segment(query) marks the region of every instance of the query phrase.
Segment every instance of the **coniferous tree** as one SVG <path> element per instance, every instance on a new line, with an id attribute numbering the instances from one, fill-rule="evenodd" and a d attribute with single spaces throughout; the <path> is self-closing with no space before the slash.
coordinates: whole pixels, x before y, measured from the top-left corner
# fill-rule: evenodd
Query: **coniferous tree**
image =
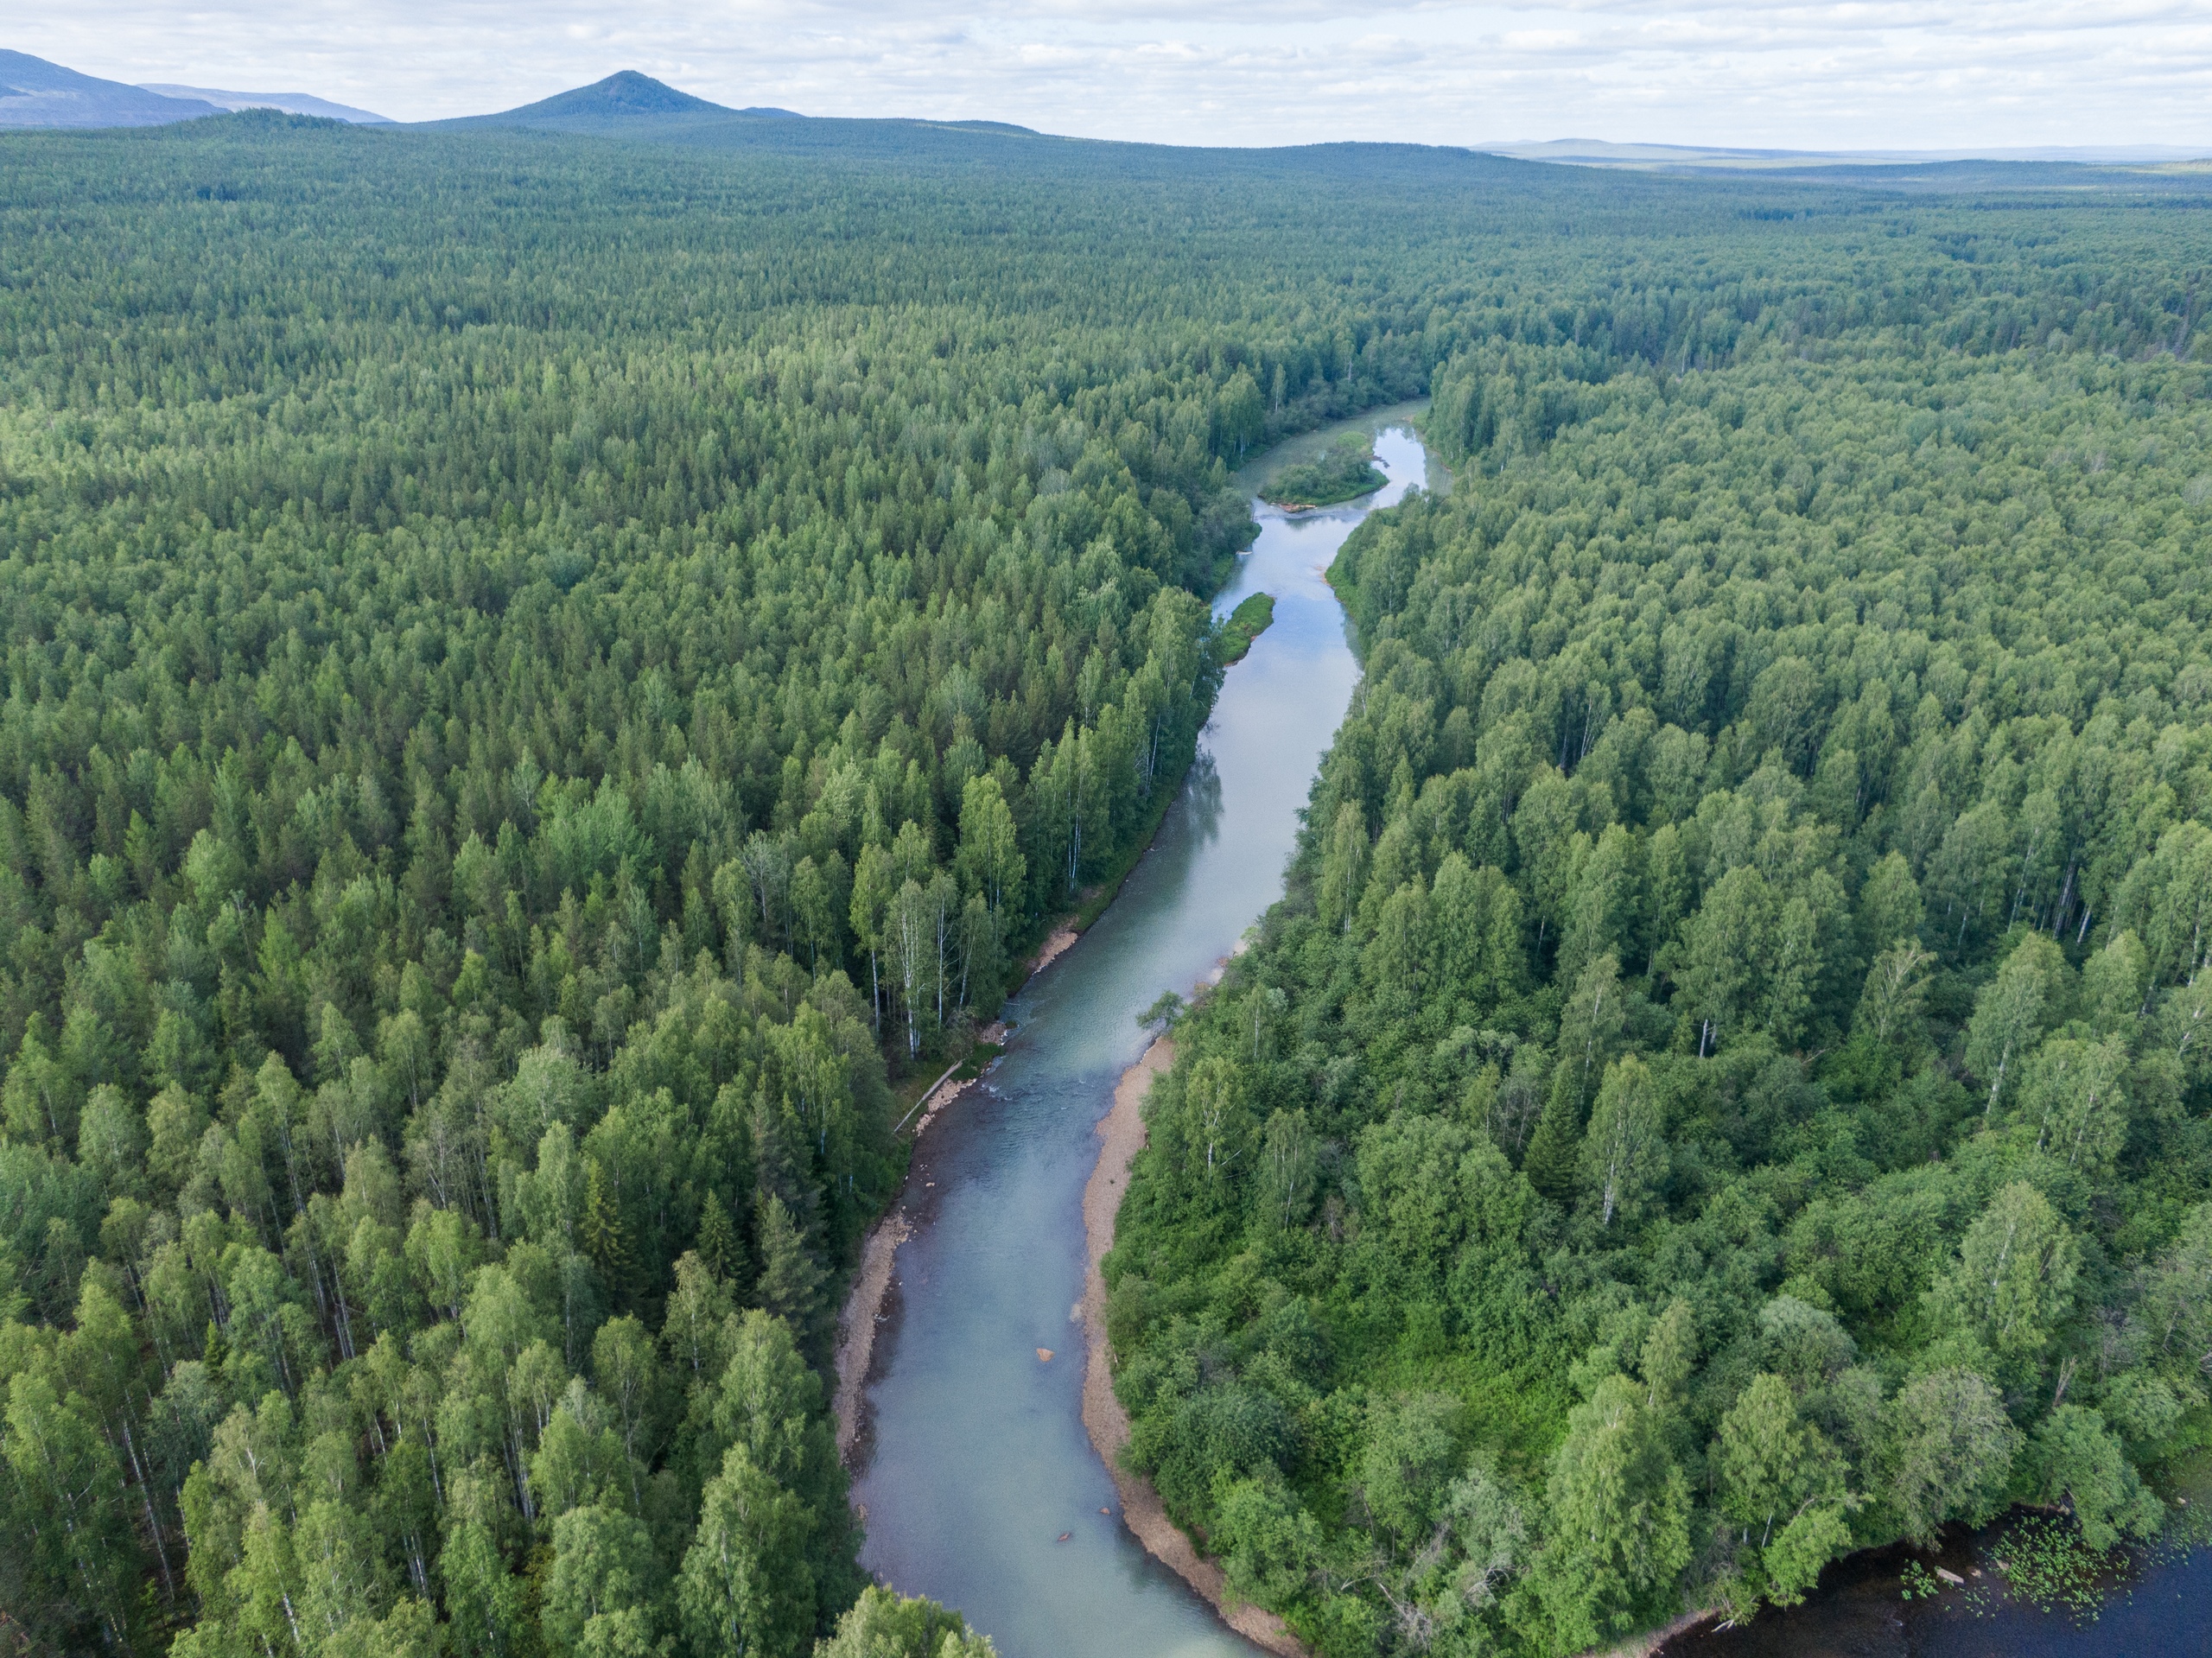
<path id="1" fill-rule="evenodd" d="M 579 1240 L 584 1253 L 597 1269 L 608 1293 L 620 1304 L 627 1298 L 634 1280 L 636 1265 L 626 1226 L 601 1164 L 595 1159 L 587 1160 L 586 1190 L 579 1229 Z"/>
<path id="2" fill-rule="evenodd" d="M 749 1280 L 748 1266 L 742 1242 L 718 1191 L 710 1189 L 702 1204 L 696 1248 L 702 1262 L 722 1281 L 741 1290 Z"/>

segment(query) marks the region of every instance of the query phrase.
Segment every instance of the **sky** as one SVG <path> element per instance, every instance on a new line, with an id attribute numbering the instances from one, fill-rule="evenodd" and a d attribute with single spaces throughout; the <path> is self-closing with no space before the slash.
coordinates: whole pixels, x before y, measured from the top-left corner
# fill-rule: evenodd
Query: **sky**
<path id="1" fill-rule="evenodd" d="M 775 105 L 810 114 L 1001 119 L 1068 135 L 1187 143 L 1264 144 L 1356 138 L 1459 144 L 1565 137 L 1797 149 L 1974 149 L 2054 145 L 2212 145 L 2212 0 L 1846 0 L 1732 4 L 1626 0 L 1469 4 L 1415 0 L 947 0 L 931 6 L 880 0 L 18 0 L 0 43 L 110 79 L 316 94 L 406 120 L 493 111 L 631 68 L 726 105 Z"/>

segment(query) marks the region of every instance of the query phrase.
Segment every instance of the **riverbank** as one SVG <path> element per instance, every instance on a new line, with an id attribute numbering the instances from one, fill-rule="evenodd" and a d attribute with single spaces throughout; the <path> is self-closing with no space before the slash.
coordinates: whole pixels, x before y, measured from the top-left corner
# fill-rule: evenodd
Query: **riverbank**
<path id="1" fill-rule="evenodd" d="M 1289 1658 L 1303 1658 L 1306 1650 L 1280 1617 L 1259 1607 L 1231 1603 L 1222 1567 L 1199 1553 L 1190 1537 L 1172 1521 L 1149 1479 L 1125 1469 L 1121 1459 L 1131 1433 L 1129 1417 L 1114 1393 L 1106 1328 L 1103 1260 L 1114 1243 L 1116 1217 L 1134 1160 L 1147 1141 L 1141 1108 L 1155 1078 L 1173 1064 L 1173 1039 L 1162 1034 L 1118 1080 L 1109 1111 L 1097 1124 L 1100 1153 L 1084 1189 L 1082 1205 L 1086 1240 L 1086 1269 L 1080 1312 L 1087 1344 L 1082 1413 L 1085 1430 L 1116 1483 L 1124 1523 L 1153 1557 L 1174 1572 L 1217 1609 L 1231 1628 L 1268 1650 Z"/>
<path id="2" fill-rule="evenodd" d="M 1175 778 L 1159 778 L 1142 827 L 1107 874 L 1077 893 L 1076 907 L 1052 926 L 1035 950 L 1020 963 L 1020 977 L 1010 994 L 1020 995 L 1031 981 L 1071 948 L 1115 900 L 1135 870 L 1153 848 L 1161 824 L 1182 790 L 1196 756 L 1195 753 Z"/>
<path id="3" fill-rule="evenodd" d="M 1376 492 L 1387 486 L 1388 480 L 1376 473 L 1376 481 L 1362 483 L 1349 489 L 1348 492 L 1331 493 L 1325 499 L 1308 500 L 1262 496 L 1267 504 L 1294 518 L 1311 514 L 1334 506 L 1362 499 Z"/>
<path id="4" fill-rule="evenodd" d="M 896 1252 L 912 1230 L 902 1204 L 886 1212 L 870 1230 L 864 1242 L 861 1263 L 840 1316 L 835 1364 L 836 1387 L 833 1403 L 836 1451 L 841 1462 L 850 1464 L 865 1427 L 864 1391 L 874 1354 L 874 1338 L 891 1285 Z"/>
<path id="5" fill-rule="evenodd" d="M 838 1457 L 849 1469 L 862 1442 L 867 1424 L 865 1391 L 874 1356 L 876 1334 L 890 1315 L 886 1312 L 898 1248 L 913 1233 L 906 1206 L 906 1184 L 903 1178 L 893 1205 L 879 1217 L 864 1238 L 860 1261 L 840 1311 L 834 1360 L 833 1415 Z M 1003 1021 L 995 1020 L 976 1033 L 968 1058 L 948 1069 L 915 1102 L 893 1130 L 899 1132 L 918 1114 L 912 1134 L 917 1142 L 941 1112 L 976 1087 L 1003 1052 L 1008 1032 Z M 973 1053 L 986 1049 L 993 1056 L 968 1077 L 956 1074 L 973 1064 Z"/>
<path id="6" fill-rule="evenodd" d="M 897 1249 L 914 1231 L 906 1211 L 907 1182 L 903 1177 L 892 1204 L 875 1222 L 863 1240 L 861 1257 L 840 1310 L 833 1363 L 836 1441 L 840 1461 L 854 1471 L 868 1437 L 867 1388 L 879 1333 L 892 1315 L 887 1312 Z M 1072 947 L 1112 901 L 1152 845 L 1166 812 L 1184 785 L 1180 775 L 1160 791 L 1142 834 L 1109 875 L 1080 894 L 1077 909 L 1052 927 L 1023 969 L 1016 994 Z M 918 1114 L 913 1134 L 916 1141 L 944 1109 L 979 1084 L 982 1072 L 963 1078 L 954 1076 L 963 1066 L 957 1063 L 923 1092 L 899 1120 L 899 1130 Z M 1005 1020 L 996 1020 L 977 1033 L 976 1043 L 1002 1055 L 1010 1033 Z"/>
<path id="7" fill-rule="evenodd" d="M 832 1406 L 838 1455 L 849 1470 L 855 1470 L 868 1434 L 867 1388 L 876 1349 L 876 1337 L 892 1315 L 885 1311 L 894 1280 L 893 1274 L 897 1249 L 914 1231 L 906 1211 L 907 1180 L 903 1177 L 892 1204 L 875 1222 L 863 1241 L 861 1258 L 840 1311 L 833 1367 L 836 1383 Z M 1189 769 L 1161 782 L 1142 830 L 1108 875 L 1078 894 L 1077 907 L 1050 929 L 1034 953 L 1022 962 L 1017 995 L 1072 947 L 1106 910 L 1153 846 L 1166 812 L 1180 793 Z M 954 1076 L 963 1066 L 957 1063 L 916 1098 L 898 1121 L 899 1131 L 918 1114 L 913 1134 L 916 1141 L 943 1109 L 981 1083 L 981 1071 L 963 1078 Z M 976 1045 L 988 1045 L 1000 1057 L 1010 1035 L 1002 1019 L 977 1032 Z"/>
<path id="8" fill-rule="evenodd" d="M 868 1436 L 867 1388 L 879 1332 L 892 1315 L 887 1313 L 897 1249 L 914 1231 L 906 1212 L 907 1185 L 903 1178 L 891 1207 L 880 1216 L 863 1240 L 861 1261 L 840 1310 L 833 1363 L 836 1441 L 841 1462 L 853 1471 Z M 1052 926 L 1034 952 L 1021 962 L 1016 996 L 1071 949 L 1108 908 L 1154 845 L 1166 813 L 1181 792 L 1189 772 L 1188 765 L 1174 779 L 1161 778 L 1141 833 L 1106 876 L 1078 893 L 1077 907 Z M 980 1074 L 956 1079 L 957 1063 L 906 1106 L 899 1121 L 899 1131 L 918 1115 L 913 1137 L 918 1140 L 942 1109 L 980 1083 Z M 1243 659 L 1255 638 L 1274 622 L 1274 597 L 1257 594 L 1240 605 L 1230 621 L 1242 646 L 1224 666 Z M 1009 1027 L 999 1020 L 978 1033 L 977 1040 L 1002 1054 Z"/>

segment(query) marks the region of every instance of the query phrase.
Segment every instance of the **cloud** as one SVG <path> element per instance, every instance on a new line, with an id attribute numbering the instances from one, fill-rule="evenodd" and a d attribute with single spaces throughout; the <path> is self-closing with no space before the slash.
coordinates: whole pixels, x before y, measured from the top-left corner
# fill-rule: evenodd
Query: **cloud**
<path id="1" fill-rule="evenodd" d="M 1262 143 L 1357 137 L 1446 143 L 1561 135 L 1819 149 L 2205 142 L 2212 149 L 2212 0 L 2118 0 L 2117 3 L 1840 0 L 1688 4 L 1659 0 L 1279 0 L 1259 19 L 1247 0 L 957 0 L 925 11 L 899 0 L 636 0 L 618 9 L 594 0 L 205 0 L 188 10 L 149 0 L 91 0 L 17 22 L 12 44 L 96 74 L 259 90 L 302 90 L 416 119 L 508 107 L 630 67 L 722 103 L 779 105 L 816 114 L 992 118 L 1087 136 L 1173 142 Z"/>

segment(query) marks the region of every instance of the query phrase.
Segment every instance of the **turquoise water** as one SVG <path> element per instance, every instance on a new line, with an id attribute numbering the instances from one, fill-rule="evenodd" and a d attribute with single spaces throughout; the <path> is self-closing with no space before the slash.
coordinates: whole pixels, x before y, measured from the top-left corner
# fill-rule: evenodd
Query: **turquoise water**
<path id="1" fill-rule="evenodd" d="M 1255 500 L 1260 537 L 1215 604 L 1221 615 L 1253 591 L 1275 595 L 1274 623 L 1227 677 L 1191 773 L 1150 851 L 1091 931 L 1008 1005 L 1016 1038 L 994 1076 L 943 1115 L 918 1147 L 904 1200 L 915 1232 L 902 1247 L 869 1395 L 871 1440 L 854 1493 L 867 1515 L 863 1564 L 885 1583 L 957 1606 L 1010 1658 L 1183 1658 L 1256 1652 L 1103 1509 L 1119 1506 L 1112 1483 L 1079 1421 L 1084 1337 L 1072 1318 L 1084 1271 L 1081 1197 L 1116 1081 L 1146 1045 L 1135 1016 L 1166 988 L 1188 993 L 1276 898 L 1317 764 L 1347 707 L 1357 677 L 1344 616 L 1322 575 L 1359 518 L 1427 478 L 1427 458 L 1400 409 L 1365 416 L 1391 484 L 1374 498 L 1293 519 Z M 1334 435 L 1313 434 L 1247 468 L 1247 486 Z"/>

